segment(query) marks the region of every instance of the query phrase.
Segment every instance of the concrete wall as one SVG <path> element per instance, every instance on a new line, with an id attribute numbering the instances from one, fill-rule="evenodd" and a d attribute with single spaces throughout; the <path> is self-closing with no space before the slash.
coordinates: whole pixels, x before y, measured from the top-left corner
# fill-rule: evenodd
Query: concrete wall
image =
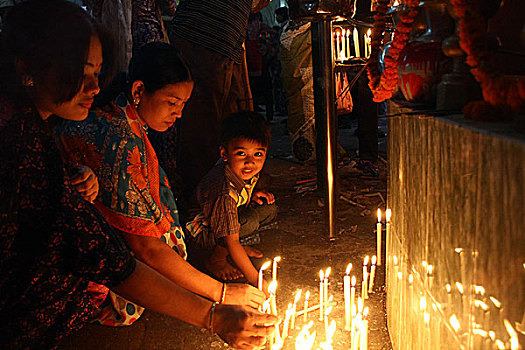
<path id="1" fill-rule="evenodd" d="M 496 344 L 483 331 L 491 331 L 507 348 L 511 348 L 509 335 L 503 320 L 508 319 L 515 329 L 525 315 L 525 135 L 519 135 L 505 124 L 475 123 L 465 121 L 462 116 L 440 118 L 403 114 L 388 119 L 388 155 L 389 159 L 388 204 L 392 211 L 391 231 L 387 239 L 387 308 L 389 329 L 394 349 L 492 349 Z M 455 330 L 451 318 L 454 314 L 462 328 Z M 482 286 L 485 291 L 484 295 L 474 292 L 474 286 Z M 525 346 L 525 337 L 517 332 L 521 347 Z M 501 308 L 496 307 L 490 296 L 501 302 Z M 425 266 L 433 265 L 433 273 L 429 275 Z M 451 285 L 451 292 L 447 293 L 447 284 Z M 489 307 L 483 312 L 484 303 Z"/>

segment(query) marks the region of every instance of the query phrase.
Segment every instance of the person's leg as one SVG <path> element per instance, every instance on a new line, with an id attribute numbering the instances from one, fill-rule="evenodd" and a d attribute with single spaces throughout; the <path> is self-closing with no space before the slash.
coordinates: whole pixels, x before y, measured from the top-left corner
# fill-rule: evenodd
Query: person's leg
<path id="1" fill-rule="evenodd" d="M 186 189 L 184 195 L 189 197 L 191 193 L 200 180 L 213 166 L 219 158 L 219 146 L 220 124 L 226 113 L 225 102 L 229 93 L 232 79 L 233 61 L 221 55 L 203 47 L 179 38 L 173 40 L 173 44 L 181 49 L 182 54 L 189 66 L 195 84 L 192 94 L 183 111 L 183 116 L 181 120 L 179 153 L 177 167 L 179 173 L 183 178 Z"/>
<path id="2" fill-rule="evenodd" d="M 266 225 L 272 222 L 276 219 L 277 215 L 278 209 L 277 205 L 275 203 L 273 204 L 254 205 L 254 209 L 257 213 L 258 218 L 259 222 L 259 227 Z"/>
<path id="3" fill-rule="evenodd" d="M 245 57 L 244 55 L 242 64 L 234 64 L 232 68 L 231 81 L 224 105 L 224 116 L 240 111 L 245 110 L 254 111 L 252 93 L 250 87 Z"/>
<path id="4" fill-rule="evenodd" d="M 238 208 L 238 219 L 241 226 L 240 229 L 239 236 L 240 240 L 249 236 L 253 234 L 259 227 L 259 215 L 257 210 L 249 206 L 242 206 Z M 262 252 L 248 245 L 243 245 L 246 252 L 249 257 L 262 257 Z"/>

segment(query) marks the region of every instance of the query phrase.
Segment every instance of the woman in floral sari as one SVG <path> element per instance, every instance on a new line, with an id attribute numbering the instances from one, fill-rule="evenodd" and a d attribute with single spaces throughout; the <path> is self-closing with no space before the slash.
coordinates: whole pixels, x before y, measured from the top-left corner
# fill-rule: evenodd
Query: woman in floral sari
<path id="1" fill-rule="evenodd" d="M 177 208 L 164 171 L 159 166 L 157 157 L 147 137 L 148 128 L 163 132 L 179 118 L 185 103 L 189 99 L 193 86 L 189 70 L 181 58 L 177 49 L 166 43 L 153 43 L 145 46 L 132 58 L 127 81 L 120 83 L 122 87 L 116 98 L 91 112 L 86 120 L 79 122 L 65 122 L 57 127 L 57 135 L 62 146 L 63 158 L 73 165 L 86 165 L 95 171 L 100 183 L 100 192 L 94 204 L 112 226 L 120 231 L 137 258 L 180 286 L 188 290 L 212 300 L 233 304 L 240 304 L 256 307 L 264 301 L 264 293 L 250 286 L 242 284 L 223 284 L 198 271 L 185 261 L 186 255 L 183 233 L 178 218 Z M 130 325 L 143 313 L 143 308 L 109 291 L 109 296 L 101 307 L 97 320 L 104 325 Z M 104 293 L 105 289 L 93 288 L 97 293 Z"/>

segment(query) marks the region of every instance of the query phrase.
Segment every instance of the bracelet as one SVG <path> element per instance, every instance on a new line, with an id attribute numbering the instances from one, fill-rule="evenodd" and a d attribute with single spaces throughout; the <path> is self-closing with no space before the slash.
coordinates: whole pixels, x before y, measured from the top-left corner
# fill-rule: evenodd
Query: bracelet
<path id="1" fill-rule="evenodd" d="M 216 305 L 218 304 L 217 302 L 213 302 L 210 311 L 209 328 L 211 334 L 213 335 L 215 334 L 213 328 L 213 321 Z"/>
<path id="2" fill-rule="evenodd" d="M 220 304 L 224 303 L 226 295 L 226 283 L 223 283 L 222 288 L 221 297 L 219 301 Z"/>

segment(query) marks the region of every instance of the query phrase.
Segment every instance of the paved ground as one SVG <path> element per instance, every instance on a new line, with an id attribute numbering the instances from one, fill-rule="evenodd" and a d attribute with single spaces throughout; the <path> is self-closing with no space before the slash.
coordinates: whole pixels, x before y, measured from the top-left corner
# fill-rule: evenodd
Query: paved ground
<path id="1" fill-rule="evenodd" d="M 343 331 L 344 309 L 342 287 L 342 278 L 346 265 L 351 262 L 354 266 L 353 272 L 360 282 L 362 273 L 360 266 L 365 255 L 375 255 L 375 211 L 378 206 L 385 207 L 378 192 L 386 199 L 386 165 L 379 161 L 379 177 L 372 176 L 356 168 L 352 162 L 340 168 L 340 188 L 342 194 L 365 207 L 364 209 L 339 200 L 337 219 L 338 233 L 335 241 L 329 241 L 326 236 L 326 226 L 323 219 L 323 208 L 319 206 L 321 198 L 316 192 L 308 191 L 308 185 L 296 186 L 297 181 L 315 178 L 315 165 L 299 165 L 290 159 L 290 143 L 281 119 L 277 118 L 273 128 L 272 156 L 267 162 L 266 171 L 269 175 L 269 186 L 278 199 L 279 211 L 278 227 L 261 233 L 262 243 L 258 246 L 269 260 L 277 255 L 283 258 L 279 270 L 279 286 L 277 300 L 278 307 L 283 315 L 288 303 L 292 301 L 296 289 L 311 290 L 311 300 L 318 298 L 318 271 L 330 266 L 332 270 L 330 290 L 338 304 L 330 315 L 338 324 L 334 339 L 334 349 L 349 349 L 348 333 Z M 64 340 L 58 348 L 62 350 L 83 349 L 147 350 L 160 349 L 228 349 L 218 337 L 212 337 L 204 331 L 159 314 L 147 311 L 132 327 L 116 329 L 92 325 L 87 326 L 77 334 Z M 376 293 L 372 294 L 366 305 L 370 306 L 369 328 L 369 349 L 391 349 L 386 325 L 384 283 L 384 264 L 377 272 Z M 353 134 L 356 124 L 350 121 L 351 129 L 340 129 L 340 141 L 352 157 L 357 146 L 357 140 Z M 320 334 L 324 334 L 324 326 L 317 320 L 313 326 Z M 294 349 L 292 338 L 288 338 L 283 349 Z M 385 138 L 381 138 L 380 151 L 385 152 Z M 384 120 L 380 121 L 380 130 L 384 130 Z M 302 326 L 302 320 L 298 320 L 296 326 Z M 296 330 L 291 332 L 292 337 L 297 334 Z"/>

